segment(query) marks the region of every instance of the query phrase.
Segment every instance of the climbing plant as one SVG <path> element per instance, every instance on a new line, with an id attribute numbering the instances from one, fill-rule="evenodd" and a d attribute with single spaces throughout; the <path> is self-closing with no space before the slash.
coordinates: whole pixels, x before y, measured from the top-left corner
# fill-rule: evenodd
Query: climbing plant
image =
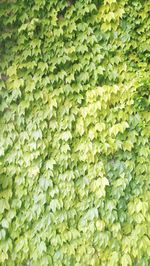
<path id="1" fill-rule="evenodd" d="M 150 147 L 149 143 L 150 129 L 150 115 L 149 111 L 150 97 L 149 91 L 150 29 L 150 1 L 136 0 L 60 0 L 0 0 L 0 7 L 0 117 L 0 265 L 5 266 L 115 266 L 123 265 L 146 266 L 150 265 L 150 234 L 149 230 L 150 222 L 150 178 Z"/>

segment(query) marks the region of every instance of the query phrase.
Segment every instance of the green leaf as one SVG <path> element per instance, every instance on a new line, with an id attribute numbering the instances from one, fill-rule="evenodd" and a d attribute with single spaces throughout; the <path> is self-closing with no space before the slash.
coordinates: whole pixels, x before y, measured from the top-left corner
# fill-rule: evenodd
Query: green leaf
<path id="1" fill-rule="evenodd" d="M 129 265 L 132 265 L 132 262 L 130 257 L 129 254 L 124 254 L 121 259 L 121 265 L 125 266 Z"/>

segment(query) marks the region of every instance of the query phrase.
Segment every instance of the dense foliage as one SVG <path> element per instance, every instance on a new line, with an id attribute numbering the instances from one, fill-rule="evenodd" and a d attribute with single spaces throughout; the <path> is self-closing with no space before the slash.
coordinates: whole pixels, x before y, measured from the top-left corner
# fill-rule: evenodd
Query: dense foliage
<path id="1" fill-rule="evenodd" d="M 150 119 L 149 106 L 150 102 L 149 87 L 149 74 L 150 20 L 149 15 L 150 1 L 134 0 L 79 0 L 75 1 L 59 0 L 0 0 L 0 54 L 1 58 L 0 67 L 1 76 L 0 85 L 0 151 L 0 265 L 7 266 L 20 266 L 24 265 L 41 266 L 100 266 L 134 265 L 139 266 L 150 266 L 150 234 L 148 230 L 150 223 L 149 203 L 150 199 L 149 179 L 150 167 L 149 163 L 150 155 L 149 137 L 150 133 Z"/>

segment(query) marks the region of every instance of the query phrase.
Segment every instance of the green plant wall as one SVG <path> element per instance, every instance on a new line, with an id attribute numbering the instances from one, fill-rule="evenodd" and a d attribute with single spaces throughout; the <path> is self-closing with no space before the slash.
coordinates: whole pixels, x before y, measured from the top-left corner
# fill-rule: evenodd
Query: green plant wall
<path id="1" fill-rule="evenodd" d="M 0 70 L 1 74 L 0 87 L 0 265 L 5 266 L 123 266 L 131 265 L 136 266 L 150 266 L 150 260 L 150 183 L 150 147 L 149 143 L 150 129 L 150 115 L 149 111 L 150 97 L 150 74 L 149 65 L 150 55 L 149 51 L 150 45 L 150 1 L 134 0 L 76 0 L 0 0 Z"/>

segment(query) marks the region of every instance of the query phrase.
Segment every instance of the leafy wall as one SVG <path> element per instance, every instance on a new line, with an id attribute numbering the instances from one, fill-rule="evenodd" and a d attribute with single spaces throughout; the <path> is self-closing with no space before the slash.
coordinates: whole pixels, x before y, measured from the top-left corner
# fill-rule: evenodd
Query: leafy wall
<path id="1" fill-rule="evenodd" d="M 0 265 L 7 266 L 52 266 L 114 266 L 125 265 L 146 266 L 150 265 L 150 234 L 148 230 L 150 223 L 149 203 L 150 199 L 149 178 L 150 166 L 149 162 L 150 156 L 149 136 L 150 132 L 150 120 L 149 105 L 150 101 L 149 86 L 149 73 L 150 21 L 149 17 L 150 1 L 132 0 L 80 0 L 74 1 L 60 0 L 0 0 L 0 50 L 1 58 L 0 69 L 1 73 L 0 88 L 0 242 Z"/>

